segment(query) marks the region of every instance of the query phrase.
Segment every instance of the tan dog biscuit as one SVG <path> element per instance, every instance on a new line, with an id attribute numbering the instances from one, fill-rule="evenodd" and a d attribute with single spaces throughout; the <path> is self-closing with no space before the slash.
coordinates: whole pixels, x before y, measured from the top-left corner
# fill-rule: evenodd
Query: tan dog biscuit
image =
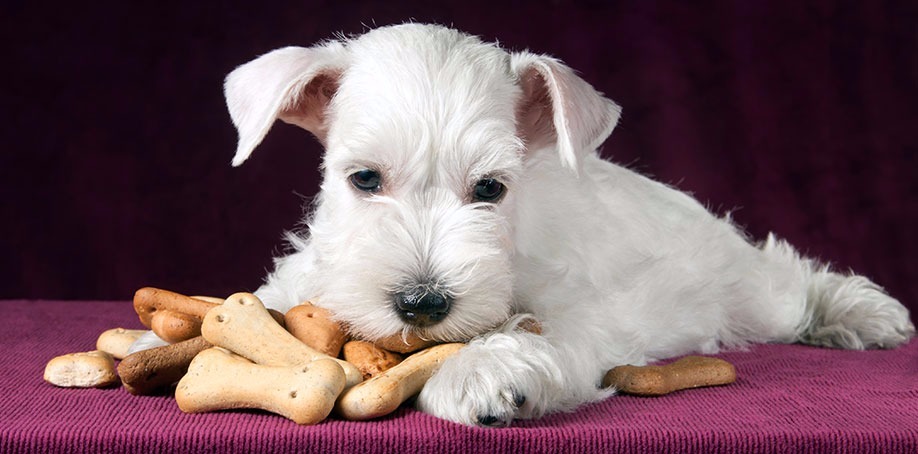
<path id="1" fill-rule="evenodd" d="M 78 387 L 82 388 L 93 387 L 104 387 L 112 385 L 119 381 L 115 371 L 114 359 L 110 354 L 99 350 L 89 352 L 73 353 L 55 357 L 47 363 L 44 373 L 44 380 L 56 386 L 65 387 Z"/>
<path id="2" fill-rule="evenodd" d="M 255 364 L 244 358 L 219 348 L 203 350 L 192 362 L 187 373 L 178 384 L 176 391 L 176 402 L 183 412 L 203 412 L 228 409 L 251 408 L 260 409 L 282 415 L 299 424 L 315 424 L 326 418 L 333 408 L 336 399 L 344 387 L 346 379 L 343 371 L 337 363 L 328 359 L 321 359 L 305 364 L 287 367 L 275 367 Z"/>
<path id="3" fill-rule="evenodd" d="M 214 297 L 210 296 L 194 295 L 190 298 L 203 301 L 217 305 L 223 304 L 224 300 L 223 298 Z"/>
<path id="4" fill-rule="evenodd" d="M 343 345 L 343 357 L 346 361 L 355 365 L 363 374 L 364 381 L 378 375 L 403 361 L 403 357 L 396 353 L 381 349 L 376 345 L 372 343 L 364 341 L 349 341 Z"/>
<path id="5" fill-rule="evenodd" d="M 465 344 L 451 343 L 434 346 L 410 356 L 400 363 L 381 374 L 371 379 L 345 390 L 335 406 L 337 413 L 350 420 L 367 420 L 391 413 L 409 398 L 417 394 L 428 380 L 439 368 L 443 361 L 463 348 Z"/>
<path id="6" fill-rule="evenodd" d="M 384 350 L 405 354 L 409 354 L 442 343 L 434 340 L 423 339 L 413 332 L 406 333 L 408 334 L 398 333 L 394 334 L 372 341 L 375 345 Z M 526 331 L 535 334 L 542 334 L 542 327 L 540 322 L 532 316 L 528 314 L 520 314 L 516 329 L 520 331 Z"/>
<path id="7" fill-rule="evenodd" d="M 700 387 L 722 385 L 732 383 L 736 380 L 736 372 L 733 365 L 721 359 L 711 357 L 687 356 L 675 362 L 661 366 L 619 366 L 612 369 L 606 374 L 603 380 L 603 387 L 613 387 L 622 393 L 644 396 L 658 396 L 685 389 Z"/>
<path id="8" fill-rule="evenodd" d="M 192 339 L 169 345 L 136 352 L 123 359 L 117 369 L 126 390 L 130 393 L 136 395 L 146 395 L 173 384 L 181 379 L 194 357 L 200 352 L 212 346 L 202 336 Z"/>
<path id="9" fill-rule="evenodd" d="M 96 345 L 97 350 L 103 351 L 110 354 L 116 359 L 122 359 L 127 356 L 131 345 L 142 335 L 150 331 L 144 330 L 125 329 L 120 327 L 107 330 L 98 337 Z"/>
<path id="10" fill-rule="evenodd" d="M 362 374 L 354 365 L 322 353 L 306 345 L 288 332 L 269 315 L 263 304 L 255 295 L 247 293 L 237 293 L 228 297 L 224 304 L 207 313 L 202 326 L 202 336 L 215 345 L 222 347 L 262 365 L 275 366 L 290 366 L 301 365 L 317 359 L 333 359 L 342 367 L 347 378 L 347 386 L 351 386 L 362 381 Z"/>
<path id="11" fill-rule="evenodd" d="M 151 327 L 154 314 L 162 310 L 167 310 L 196 317 L 200 320 L 212 308 L 219 305 L 166 290 L 149 287 L 136 290 L 133 301 L 135 310 L 144 326 Z"/>
<path id="12" fill-rule="evenodd" d="M 294 337 L 316 350 L 332 357 L 338 357 L 347 338 L 346 333 L 338 323 L 333 320 L 330 312 L 325 309 L 317 307 L 308 302 L 306 302 L 289 310 L 284 316 L 286 328 Z"/>
<path id="13" fill-rule="evenodd" d="M 423 339 L 413 333 L 409 333 L 405 335 L 398 333 L 373 341 L 377 346 L 385 350 L 405 354 L 415 352 L 438 344 L 437 341 Z"/>

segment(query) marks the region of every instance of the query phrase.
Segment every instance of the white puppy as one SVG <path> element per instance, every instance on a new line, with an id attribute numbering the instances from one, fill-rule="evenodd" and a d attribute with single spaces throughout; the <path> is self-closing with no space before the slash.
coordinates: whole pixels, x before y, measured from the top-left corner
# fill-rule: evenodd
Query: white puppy
<path id="1" fill-rule="evenodd" d="M 307 299 L 334 312 L 355 334 L 370 339 L 406 331 L 437 340 L 472 340 L 469 346 L 446 362 L 424 389 L 417 402 L 422 411 L 465 424 L 506 425 L 515 417 L 530 418 L 610 396 L 598 386 L 604 371 L 623 363 L 638 364 L 693 352 L 709 353 L 754 342 L 798 342 L 855 349 L 895 347 L 915 333 L 906 308 L 865 277 L 838 275 L 773 237 L 754 245 L 727 219 L 715 217 L 690 196 L 599 158 L 596 150 L 618 122 L 621 109 L 556 59 L 526 52 L 512 53 L 468 35 L 440 26 L 409 24 L 376 29 L 353 39 L 342 38 L 309 48 L 291 47 L 275 50 L 234 70 L 226 80 L 227 103 L 240 137 L 233 165 L 244 162 L 278 118 L 312 132 L 326 147 L 323 184 L 304 232 L 287 234 L 294 252 L 276 260 L 276 269 L 256 293 L 270 307 L 284 311 Z M 543 324 L 542 336 L 511 329 L 521 318 L 512 314 L 531 314 Z"/>

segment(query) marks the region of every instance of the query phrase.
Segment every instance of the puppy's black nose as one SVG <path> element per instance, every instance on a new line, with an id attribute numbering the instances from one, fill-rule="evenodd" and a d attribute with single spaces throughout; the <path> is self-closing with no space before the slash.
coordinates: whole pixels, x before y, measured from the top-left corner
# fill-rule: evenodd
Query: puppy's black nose
<path id="1" fill-rule="evenodd" d="M 405 322 L 420 326 L 427 326 L 435 324 L 441 321 L 448 315 L 451 304 L 451 298 L 441 293 L 427 289 L 419 289 L 419 291 L 403 292 L 397 293 L 394 298 L 396 307 L 399 315 Z"/>

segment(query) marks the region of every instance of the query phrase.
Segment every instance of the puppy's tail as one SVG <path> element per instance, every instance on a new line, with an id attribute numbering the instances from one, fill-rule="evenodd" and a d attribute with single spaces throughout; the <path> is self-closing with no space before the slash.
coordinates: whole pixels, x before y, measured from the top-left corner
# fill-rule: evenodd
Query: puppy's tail
<path id="1" fill-rule="evenodd" d="M 770 235 L 762 247 L 763 252 L 775 258 L 780 257 L 783 261 L 792 262 L 805 280 L 806 295 L 803 316 L 797 327 L 797 341 L 814 345 L 859 350 L 875 348 L 892 348 L 908 341 L 915 333 L 915 325 L 910 321 L 908 309 L 885 292 L 883 288 L 863 276 L 851 274 L 845 275 L 832 271 L 830 267 L 800 256 L 789 244 Z"/>

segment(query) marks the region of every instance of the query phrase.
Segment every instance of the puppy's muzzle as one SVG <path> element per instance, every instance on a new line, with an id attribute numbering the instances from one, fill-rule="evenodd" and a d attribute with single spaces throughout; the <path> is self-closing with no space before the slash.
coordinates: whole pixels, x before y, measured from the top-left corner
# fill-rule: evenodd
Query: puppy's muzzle
<path id="1" fill-rule="evenodd" d="M 433 325 L 445 319 L 449 312 L 452 302 L 451 298 L 444 294 L 428 288 L 421 287 L 415 290 L 396 293 L 394 297 L 395 306 L 401 319 L 407 323 L 421 327 Z"/>

